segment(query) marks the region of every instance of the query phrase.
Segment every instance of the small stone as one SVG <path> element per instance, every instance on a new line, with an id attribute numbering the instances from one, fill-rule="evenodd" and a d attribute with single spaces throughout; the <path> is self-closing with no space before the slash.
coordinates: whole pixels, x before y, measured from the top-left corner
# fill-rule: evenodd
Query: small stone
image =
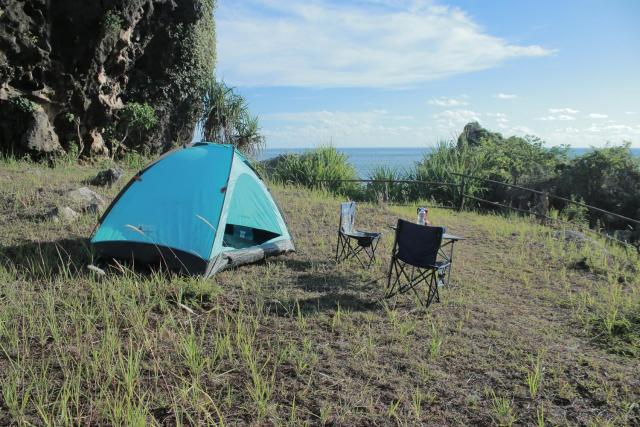
<path id="1" fill-rule="evenodd" d="M 72 204 L 83 212 L 87 212 L 101 210 L 105 208 L 107 203 L 102 196 L 86 187 L 81 187 L 77 189 L 69 191 L 65 194 L 66 197 Z"/>
<path id="2" fill-rule="evenodd" d="M 65 206 L 66 207 L 59 208 L 57 207 L 53 209 L 45 215 L 45 218 L 57 223 L 61 221 L 63 222 L 70 223 L 76 221 L 81 215 L 69 207 Z"/>
<path id="3" fill-rule="evenodd" d="M 558 231 L 554 233 L 554 237 L 559 239 L 563 239 L 566 241 L 570 241 L 578 243 L 591 242 L 592 240 L 583 234 L 583 233 L 571 230 L 561 230 L 563 231 Z"/>
<path id="4" fill-rule="evenodd" d="M 85 213 L 98 215 L 103 213 L 105 209 L 105 205 L 103 205 L 96 203 L 91 203 L 91 204 L 87 206 L 84 210 Z"/>
<path id="5" fill-rule="evenodd" d="M 99 186 L 111 186 L 119 180 L 124 176 L 124 172 L 122 168 L 117 166 L 99 172 L 90 182 L 92 185 Z"/>

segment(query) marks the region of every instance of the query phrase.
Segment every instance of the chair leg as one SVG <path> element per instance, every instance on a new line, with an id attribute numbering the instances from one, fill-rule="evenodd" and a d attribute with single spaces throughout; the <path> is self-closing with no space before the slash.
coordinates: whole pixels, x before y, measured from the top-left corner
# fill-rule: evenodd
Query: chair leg
<path id="1" fill-rule="evenodd" d="M 349 258 L 349 252 L 347 251 L 348 245 L 348 238 L 344 236 L 340 233 L 338 233 L 338 241 L 336 249 L 336 262 L 338 263 L 345 260 Z"/>
<path id="2" fill-rule="evenodd" d="M 387 282 L 385 292 L 385 298 L 390 298 L 392 295 L 391 281 L 394 263 L 394 259 L 392 257 L 390 264 L 389 271 L 387 277 Z"/>
<path id="3" fill-rule="evenodd" d="M 425 308 L 429 306 L 428 299 L 426 306 L 418 291 L 414 285 L 411 289 L 415 296 L 421 306 L 425 307 Z"/>
<path id="4" fill-rule="evenodd" d="M 367 268 L 370 268 L 372 264 L 376 261 L 376 251 L 379 240 L 380 239 L 375 239 L 372 243 L 372 244 L 370 248 L 371 252 L 369 262 L 367 266 Z"/>
<path id="5" fill-rule="evenodd" d="M 368 246 L 361 246 L 358 244 L 354 244 L 350 238 L 339 234 L 337 247 L 336 248 L 336 262 L 339 262 L 347 260 L 351 258 L 355 258 L 361 266 L 361 268 L 369 269 L 375 260 L 375 251 L 377 247 L 377 239 L 374 245 Z"/>
<path id="6" fill-rule="evenodd" d="M 400 292 L 400 282 L 401 276 L 404 272 L 403 268 L 399 267 L 399 263 L 396 259 L 392 257 L 389 269 L 387 284 L 387 287 L 385 295 L 386 298 L 390 298 Z M 393 273 L 395 268 L 395 274 Z M 391 283 L 393 278 L 393 284 Z"/>
<path id="7" fill-rule="evenodd" d="M 434 300 L 439 303 L 440 301 L 438 286 L 438 271 L 434 270 L 431 275 L 429 282 L 429 287 L 428 304 L 427 306 L 431 304 Z"/>
<path id="8" fill-rule="evenodd" d="M 349 244 L 350 251 L 353 257 L 357 259 L 362 268 L 367 268 L 366 262 L 361 259 L 361 255 L 364 251 L 364 255 L 368 255 L 365 248 L 356 244 L 355 246 L 351 244 L 351 240 L 350 239 Z"/>
<path id="9" fill-rule="evenodd" d="M 427 309 L 434 301 L 440 302 L 438 287 L 438 270 L 434 269 L 423 269 L 412 267 L 410 272 L 405 271 L 404 266 L 400 264 L 397 260 L 392 259 L 388 276 L 386 297 L 389 298 L 399 293 L 413 292 L 419 304 Z M 426 287 L 426 290 L 421 292 L 420 287 Z M 405 283 L 400 283 L 404 279 Z"/>

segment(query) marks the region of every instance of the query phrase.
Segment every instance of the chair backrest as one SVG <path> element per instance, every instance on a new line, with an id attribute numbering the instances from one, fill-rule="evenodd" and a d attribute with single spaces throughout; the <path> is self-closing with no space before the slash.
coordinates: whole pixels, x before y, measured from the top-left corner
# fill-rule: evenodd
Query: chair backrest
<path id="1" fill-rule="evenodd" d="M 442 227 L 425 226 L 399 219 L 397 224 L 396 233 L 396 246 L 397 248 L 396 257 L 406 263 L 418 267 L 427 267 L 435 264 L 439 249 L 441 245 L 444 228 Z"/>
<path id="2" fill-rule="evenodd" d="M 340 217 L 340 226 L 339 231 L 342 233 L 348 233 L 353 231 L 354 221 L 355 221 L 356 203 L 352 201 L 353 202 L 346 202 L 341 204 Z"/>

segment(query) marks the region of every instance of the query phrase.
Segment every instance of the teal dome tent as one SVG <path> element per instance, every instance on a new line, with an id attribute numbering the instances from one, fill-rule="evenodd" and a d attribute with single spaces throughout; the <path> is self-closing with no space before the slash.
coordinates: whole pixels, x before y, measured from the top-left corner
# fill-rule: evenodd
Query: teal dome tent
<path id="1" fill-rule="evenodd" d="M 282 215 L 264 183 L 245 157 L 231 145 L 204 143 L 196 143 L 169 152 L 138 173 L 123 189 L 105 212 L 90 240 L 100 257 L 133 260 L 137 263 L 150 264 L 158 263 L 193 274 L 211 275 L 227 267 L 254 262 L 269 256 L 294 251 L 293 243 Z"/>

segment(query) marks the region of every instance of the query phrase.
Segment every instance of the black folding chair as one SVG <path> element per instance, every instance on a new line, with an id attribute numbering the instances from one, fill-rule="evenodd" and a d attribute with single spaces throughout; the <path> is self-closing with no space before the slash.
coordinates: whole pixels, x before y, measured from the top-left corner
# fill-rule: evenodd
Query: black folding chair
<path id="1" fill-rule="evenodd" d="M 381 233 L 367 232 L 354 230 L 354 226 L 356 206 L 356 202 L 347 202 L 341 204 L 340 219 L 340 223 L 338 231 L 338 238 L 336 250 L 336 262 L 340 262 L 352 258 L 357 259 L 363 268 L 369 268 L 375 261 L 375 254 Z"/>
<path id="2" fill-rule="evenodd" d="M 433 301 L 440 302 L 438 288 L 449 264 L 449 260 L 437 261 L 438 255 L 445 228 L 420 225 L 399 219 L 397 225 L 386 291 L 387 298 L 410 291 L 414 292 L 418 300 L 423 306 L 428 307 Z M 418 290 L 418 286 L 426 286 L 426 301 Z"/>

